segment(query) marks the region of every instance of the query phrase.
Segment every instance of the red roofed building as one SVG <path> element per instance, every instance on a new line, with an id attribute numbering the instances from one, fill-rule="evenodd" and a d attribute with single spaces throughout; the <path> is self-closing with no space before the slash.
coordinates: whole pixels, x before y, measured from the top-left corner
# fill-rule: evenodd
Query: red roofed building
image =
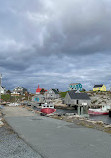
<path id="1" fill-rule="evenodd" d="M 45 92 L 48 91 L 43 88 L 40 88 L 38 84 L 38 88 L 36 90 L 36 94 L 40 94 L 44 92 L 43 91 Z"/>
<path id="2" fill-rule="evenodd" d="M 38 84 L 38 88 L 36 90 L 36 94 L 40 94 L 40 93 L 42 89 L 41 87 L 40 89 Z"/>

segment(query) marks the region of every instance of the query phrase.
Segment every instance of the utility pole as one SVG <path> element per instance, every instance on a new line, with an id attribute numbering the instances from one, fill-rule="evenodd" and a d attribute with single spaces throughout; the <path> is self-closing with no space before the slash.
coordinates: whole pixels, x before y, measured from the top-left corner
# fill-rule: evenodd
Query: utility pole
<path id="1" fill-rule="evenodd" d="M 1 104 L 1 86 L 2 74 L 0 74 L 0 106 Z"/>
<path id="2" fill-rule="evenodd" d="M 28 97 L 28 103 L 30 100 L 29 101 L 30 98 L 30 90 L 29 88 Z"/>

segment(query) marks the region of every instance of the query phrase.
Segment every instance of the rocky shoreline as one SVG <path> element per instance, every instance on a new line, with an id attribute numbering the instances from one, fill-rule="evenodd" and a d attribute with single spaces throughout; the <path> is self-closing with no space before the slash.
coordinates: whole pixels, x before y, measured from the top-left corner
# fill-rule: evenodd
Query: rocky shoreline
<path id="1" fill-rule="evenodd" d="M 81 125 L 86 127 L 96 129 L 101 131 L 106 132 L 111 134 L 111 125 L 107 124 L 102 121 L 97 121 L 91 120 L 85 117 L 82 117 L 78 115 L 71 114 L 67 114 L 64 116 L 65 115 L 55 114 L 48 117 L 50 117 L 56 119 L 64 120 L 65 121 L 77 124 L 77 125 Z"/>

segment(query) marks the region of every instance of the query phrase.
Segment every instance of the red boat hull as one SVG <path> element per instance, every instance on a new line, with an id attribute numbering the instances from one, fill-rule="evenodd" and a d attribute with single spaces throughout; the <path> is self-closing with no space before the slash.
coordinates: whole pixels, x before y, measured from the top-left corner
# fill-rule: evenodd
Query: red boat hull
<path id="1" fill-rule="evenodd" d="M 56 111 L 56 109 L 47 108 L 43 108 L 42 110 L 41 108 L 41 112 L 46 114 L 50 114 Z"/>
<path id="2" fill-rule="evenodd" d="M 89 110 L 88 113 L 88 114 L 93 115 L 108 115 L 110 113 L 108 112 L 98 112 Z"/>

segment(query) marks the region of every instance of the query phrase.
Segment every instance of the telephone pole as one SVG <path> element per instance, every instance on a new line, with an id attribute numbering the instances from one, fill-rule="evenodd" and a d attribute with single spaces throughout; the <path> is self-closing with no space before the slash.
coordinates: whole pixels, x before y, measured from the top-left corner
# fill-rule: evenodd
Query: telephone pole
<path id="1" fill-rule="evenodd" d="M 0 106 L 1 104 L 1 86 L 2 74 L 0 74 Z"/>

